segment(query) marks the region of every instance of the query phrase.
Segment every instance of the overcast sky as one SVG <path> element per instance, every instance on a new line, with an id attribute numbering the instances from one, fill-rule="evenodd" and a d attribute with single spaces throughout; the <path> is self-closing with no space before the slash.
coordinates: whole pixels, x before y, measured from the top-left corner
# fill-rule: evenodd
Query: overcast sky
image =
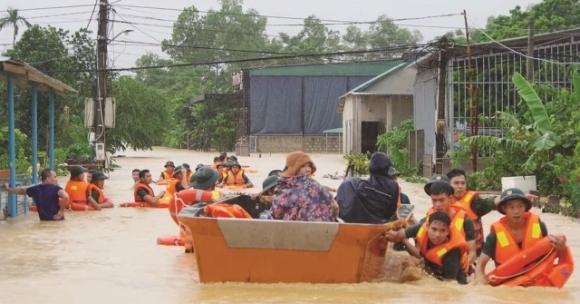
<path id="1" fill-rule="evenodd" d="M 244 8 L 253 8 L 263 15 L 298 17 L 302 18 L 313 14 L 322 19 L 357 21 L 366 21 L 375 20 L 382 13 L 394 19 L 428 16 L 457 13 L 466 8 L 470 27 L 484 27 L 488 17 L 507 13 L 517 5 L 526 8 L 540 0 L 355 0 L 293 0 L 289 1 L 271 0 L 244 0 Z M 87 25 L 94 0 L 1 0 L 0 10 L 5 10 L 9 7 L 21 9 L 84 4 L 88 6 L 81 7 L 46 10 L 20 11 L 21 15 L 29 19 L 31 23 L 56 26 L 74 31 Z M 136 28 L 118 23 L 113 29 L 115 34 L 127 29 L 134 31 L 117 40 L 145 41 L 155 43 L 170 36 L 172 22 L 138 19 L 134 16 L 146 16 L 174 20 L 179 11 L 154 10 L 139 8 L 124 8 L 116 6 L 117 13 L 125 15 L 126 21 L 163 25 L 163 27 L 140 25 Z M 464 27 L 463 16 L 448 17 L 396 22 L 401 26 L 413 30 L 419 30 L 426 41 L 451 30 Z M 219 9 L 218 0 L 162 0 L 110 0 L 114 5 L 135 5 L 160 7 L 179 9 L 193 4 L 200 10 Z M 134 60 L 147 51 L 161 52 L 158 46 L 146 47 L 120 44 L 109 46 L 109 57 L 113 60 L 112 64 L 116 67 L 126 67 L 134 65 Z M 0 50 L 6 49 L 12 41 L 12 28 L 0 31 Z M 301 27 L 287 27 L 267 26 L 268 34 L 274 36 L 279 32 L 296 33 Z M 300 22 L 293 20 L 268 18 L 268 24 L 283 24 Z M 96 35 L 96 22 L 92 20 L 90 27 Z M 343 30 L 346 26 L 331 26 L 336 30 Z M 62 16 L 41 17 L 58 14 Z M 2 16 L 6 13 L 0 12 Z"/>

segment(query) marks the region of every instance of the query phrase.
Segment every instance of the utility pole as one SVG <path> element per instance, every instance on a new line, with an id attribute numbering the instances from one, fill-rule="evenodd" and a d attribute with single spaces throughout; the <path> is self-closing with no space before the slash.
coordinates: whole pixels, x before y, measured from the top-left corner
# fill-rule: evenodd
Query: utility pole
<path id="1" fill-rule="evenodd" d="M 108 19 L 109 7 L 108 0 L 99 0 L 99 13 L 97 39 L 97 97 L 95 101 L 94 121 L 95 133 L 95 148 L 98 150 L 101 146 L 104 152 L 106 135 L 105 118 L 105 100 L 107 96 L 107 42 Z M 97 160 L 99 157 L 99 153 L 97 153 Z"/>
<path id="2" fill-rule="evenodd" d="M 473 75 L 474 73 L 472 63 L 472 52 L 470 44 L 469 31 L 466 10 L 463 10 L 464 19 L 465 25 L 466 45 L 466 49 L 468 61 L 468 67 L 467 71 L 468 81 L 468 98 L 470 102 L 470 110 L 471 122 L 470 124 L 471 136 L 475 136 L 478 135 L 478 105 L 477 98 L 474 98 L 473 85 Z M 478 151 L 478 147 L 476 143 L 471 146 L 472 162 L 472 168 L 475 173 L 477 171 Z"/>
<path id="3" fill-rule="evenodd" d="M 531 16 L 528 22 L 528 42 L 527 53 L 528 57 L 526 61 L 527 66 L 526 67 L 526 77 L 529 82 L 533 82 L 534 76 L 534 68 L 533 64 L 534 50 L 534 32 L 533 25 L 534 21 L 532 17 Z"/>

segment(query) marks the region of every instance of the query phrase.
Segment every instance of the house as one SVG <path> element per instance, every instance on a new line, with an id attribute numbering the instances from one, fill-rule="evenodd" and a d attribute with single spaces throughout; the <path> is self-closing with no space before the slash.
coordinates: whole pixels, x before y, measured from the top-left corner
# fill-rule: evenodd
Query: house
<path id="1" fill-rule="evenodd" d="M 297 150 L 303 150 L 309 152 L 339 152 L 341 133 L 324 131 L 341 129 L 343 120 L 340 114 L 336 111 L 339 97 L 366 82 L 402 63 L 400 59 L 368 62 L 320 64 L 271 67 L 245 71 L 243 81 L 245 104 L 248 108 L 249 152 L 287 152 Z"/>
<path id="2" fill-rule="evenodd" d="M 520 37 L 471 45 L 472 59 L 468 58 L 465 46 L 455 46 L 426 55 L 416 61 L 417 73 L 413 89 L 415 107 L 414 118 L 416 133 L 421 140 L 417 153 L 422 164 L 423 176 L 429 176 L 433 173 L 444 173 L 451 167 L 450 155 L 458 146 L 459 137 L 475 134 L 495 136 L 502 136 L 502 131 L 497 120 L 497 112 L 501 111 L 514 113 L 519 109 L 520 99 L 511 79 L 515 71 L 525 75 L 536 85 L 568 88 L 572 87 L 570 72 L 580 56 L 580 29 L 540 34 L 533 37 L 533 56 L 527 57 L 528 37 Z M 471 81 L 469 75 L 469 61 L 472 62 L 473 75 Z M 532 65 L 532 71 L 528 74 L 526 66 L 529 61 Z M 473 85 L 473 98 L 470 98 L 469 85 Z M 473 170 L 470 164 L 465 164 L 464 169 Z M 480 169 L 485 163 L 485 157 L 480 163 Z M 471 107 L 471 99 L 475 106 Z"/>
<path id="3" fill-rule="evenodd" d="M 364 153 L 376 151 L 377 136 L 392 128 L 397 126 L 404 120 L 412 118 L 414 109 L 413 102 L 413 86 L 417 72 L 416 66 L 408 62 L 399 61 L 389 69 L 356 87 L 340 97 L 337 109 L 342 115 L 343 135 L 343 153 Z"/>

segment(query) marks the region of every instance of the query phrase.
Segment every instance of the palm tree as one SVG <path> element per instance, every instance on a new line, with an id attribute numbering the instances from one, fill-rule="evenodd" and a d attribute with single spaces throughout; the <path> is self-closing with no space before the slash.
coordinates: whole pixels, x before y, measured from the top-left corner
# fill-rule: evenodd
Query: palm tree
<path id="1" fill-rule="evenodd" d="M 0 19 L 0 30 L 1 30 L 9 26 L 13 26 L 13 46 L 14 46 L 16 38 L 18 34 L 19 28 L 19 24 L 23 23 L 26 27 L 30 27 L 32 25 L 23 17 L 18 15 L 18 10 L 16 9 L 12 9 L 8 8 L 7 11 L 8 15 L 7 16 Z"/>

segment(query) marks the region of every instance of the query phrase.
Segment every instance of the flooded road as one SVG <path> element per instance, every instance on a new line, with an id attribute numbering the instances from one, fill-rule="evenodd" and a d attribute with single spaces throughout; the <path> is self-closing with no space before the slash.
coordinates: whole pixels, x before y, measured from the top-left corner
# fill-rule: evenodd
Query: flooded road
<path id="1" fill-rule="evenodd" d="M 334 303 L 419 303 L 428 301 L 432 303 L 452 301 L 478 303 L 580 303 L 580 280 L 577 272 L 566 285 L 562 290 L 539 288 L 493 288 L 485 286 L 461 286 L 426 278 L 417 282 L 402 284 L 389 282 L 325 285 L 301 284 L 243 284 L 239 283 L 199 284 L 193 255 L 184 253 L 182 248 L 155 245 L 157 236 L 177 233 L 177 228 L 164 209 L 115 208 L 98 212 L 67 212 L 65 222 L 39 222 L 36 214 L 23 215 L 15 220 L 0 221 L 0 303 Z M 141 152 L 126 151 L 127 157 L 118 158 L 117 163 L 122 167 L 112 172 L 104 191 L 118 203 L 132 200 L 131 170 L 135 168 L 150 168 L 155 177 L 159 174 L 165 161 L 172 160 L 177 164 L 187 162 L 194 168 L 197 163 L 210 163 L 214 154 L 158 148 L 153 151 Z M 580 221 L 551 214 L 540 214 L 551 233 L 565 233 L 574 252 L 575 260 L 580 262 Z M 256 168 L 259 172 L 248 176 L 258 186 L 270 170 L 283 168 L 284 154 L 239 159 L 241 163 Z M 337 155 L 313 155 L 318 169 L 316 178 L 323 184 L 336 187 L 340 181 L 323 178 L 325 174 L 343 170 L 342 159 Z M 416 214 L 422 215 L 430 203 L 421 186 L 402 182 L 402 188 L 416 205 Z M 485 227 L 498 218 L 500 213 L 495 212 L 483 218 Z"/>

